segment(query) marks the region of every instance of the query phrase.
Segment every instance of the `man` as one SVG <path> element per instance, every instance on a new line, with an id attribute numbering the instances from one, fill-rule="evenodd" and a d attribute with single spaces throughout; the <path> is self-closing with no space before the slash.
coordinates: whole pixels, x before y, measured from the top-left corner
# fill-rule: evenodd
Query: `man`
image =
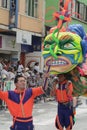
<path id="1" fill-rule="evenodd" d="M 57 129 L 62 130 L 63 130 L 65 126 L 66 130 L 68 130 L 72 129 L 73 123 L 74 125 L 73 116 L 73 107 L 72 102 L 73 98 L 72 97 L 73 87 L 71 81 L 67 80 L 66 78 L 66 74 L 59 74 L 58 76 L 58 80 L 55 80 L 53 84 L 53 90 L 51 92 L 52 97 L 53 95 L 56 96 L 56 99 L 58 103 L 58 110 L 55 123 L 57 128 Z"/>
<path id="2" fill-rule="evenodd" d="M 24 66 L 22 65 L 21 61 L 18 61 L 17 66 L 17 74 L 20 75 L 21 75 L 23 70 L 24 70 Z"/>
<path id="3" fill-rule="evenodd" d="M 3 63 L 2 65 L 3 61 L 2 63 L 3 59 L 1 57 L 0 60 L 0 74 L 3 68 Z"/>
<path id="4" fill-rule="evenodd" d="M 9 74 L 7 70 L 7 66 L 5 65 L 4 65 L 2 70 L 1 73 L 1 77 L 3 81 L 4 78 L 8 80 L 9 78 Z"/>
<path id="5" fill-rule="evenodd" d="M 35 97 L 40 95 L 44 93 L 44 91 L 43 87 L 31 88 L 26 89 L 26 81 L 24 77 L 20 75 L 17 75 L 15 78 L 14 82 L 16 87 L 17 88 L 13 91 L 4 91 L 6 92 L 0 91 L 0 98 L 5 101 L 8 107 L 8 109 L 13 117 L 13 124 L 10 128 L 10 130 L 33 130 L 33 121 L 32 112 L 34 99 Z"/>

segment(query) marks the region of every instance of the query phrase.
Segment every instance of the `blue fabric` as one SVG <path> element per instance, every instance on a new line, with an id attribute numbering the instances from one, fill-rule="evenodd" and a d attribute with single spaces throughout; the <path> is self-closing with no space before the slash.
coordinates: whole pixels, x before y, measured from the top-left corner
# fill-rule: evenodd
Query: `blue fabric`
<path id="1" fill-rule="evenodd" d="M 14 125 L 14 127 L 10 127 L 10 130 L 34 130 L 34 127 L 32 121 L 30 122 L 18 122 L 16 121 Z"/>
<path id="2" fill-rule="evenodd" d="M 69 108 L 69 105 L 65 105 L 61 104 L 62 105 L 58 105 L 58 115 L 61 126 L 67 128 L 70 124 L 70 115 L 71 117 L 73 112 L 72 109 Z"/>
<path id="3" fill-rule="evenodd" d="M 23 104 L 28 101 L 26 100 L 30 100 L 29 99 L 32 95 L 32 89 L 30 88 L 28 89 L 26 89 L 25 94 L 23 101 Z"/>
<path id="4" fill-rule="evenodd" d="M 19 104 L 20 102 L 19 94 L 14 92 L 15 91 L 8 91 L 8 98 L 14 102 Z"/>
<path id="5" fill-rule="evenodd" d="M 15 93 L 14 91 L 8 91 L 8 98 L 14 102 L 18 104 L 20 103 L 20 98 L 19 93 Z M 26 101 L 27 103 L 27 99 L 28 101 L 29 99 L 32 95 L 32 89 L 28 88 L 30 89 L 26 89 L 24 98 L 22 102 L 23 102 L 23 105 Z"/>
<path id="6" fill-rule="evenodd" d="M 62 84 L 62 90 L 64 90 L 66 89 L 66 83 L 64 84 Z M 61 86 L 60 83 L 58 89 L 60 89 L 61 91 Z"/>

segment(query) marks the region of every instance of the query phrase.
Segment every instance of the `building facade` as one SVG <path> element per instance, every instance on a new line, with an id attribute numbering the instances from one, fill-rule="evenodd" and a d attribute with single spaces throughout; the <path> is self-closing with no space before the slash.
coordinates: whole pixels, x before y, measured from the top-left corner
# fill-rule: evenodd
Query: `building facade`
<path id="1" fill-rule="evenodd" d="M 31 58 L 33 61 L 33 57 L 36 56 L 37 56 L 36 60 L 42 60 L 41 57 L 41 50 L 42 38 L 44 35 L 44 22 L 45 0 L 0 0 L 0 57 L 9 59 L 10 60 L 21 60 L 24 65 L 26 66 Z M 29 58 L 29 53 L 31 53 L 31 55 Z M 33 53 L 36 55 L 31 56 Z M 40 67 L 42 66 L 40 62 Z M 30 57 L 32 56 L 32 58 Z"/>
<path id="2" fill-rule="evenodd" d="M 70 24 L 78 24 L 76 23 L 83 25 L 84 28 L 87 33 L 87 0 L 72 0 L 72 4 L 70 5 L 69 6 L 69 12 L 71 10 L 70 14 L 71 13 L 72 20 Z M 51 0 L 50 1 L 49 3 L 49 0 L 46 0 L 46 12 L 45 19 L 46 19 L 45 23 L 46 31 L 47 29 L 46 34 L 48 32 L 50 27 L 52 27 L 56 25 L 56 23 L 53 19 L 53 13 L 59 10 L 60 2 L 60 0 L 53 0 L 55 1 Z M 65 1 L 66 0 L 61 0 L 61 5 L 63 6 Z"/>

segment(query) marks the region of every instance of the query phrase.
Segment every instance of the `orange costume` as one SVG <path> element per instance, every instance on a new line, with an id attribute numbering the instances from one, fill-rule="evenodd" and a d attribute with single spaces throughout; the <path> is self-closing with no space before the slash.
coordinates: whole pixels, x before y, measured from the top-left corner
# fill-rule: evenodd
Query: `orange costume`
<path id="1" fill-rule="evenodd" d="M 67 128 L 72 129 L 73 123 L 74 125 L 73 116 L 73 108 L 72 103 L 71 105 L 73 99 L 72 97 L 73 87 L 71 82 L 67 80 L 64 80 L 64 81 L 58 84 L 56 85 L 58 85 L 55 90 L 56 99 L 58 103 L 58 110 L 56 118 L 56 122 L 54 123 L 56 123 L 56 127 L 61 130 L 62 128 L 63 130 L 63 127 Z"/>
<path id="2" fill-rule="evenodd" d="M 5 91 L 7 92 L 0 91 L 0 98 L 5 101 L 11 114 L 13 117 L 13 127 L 12 125 L 10 129 L 13 130 L 28 130 L 23 123 L 22 125 L 21 122 L 26 123 L 29 125 L 29 130 L 33 130 L 33 123 L 32 112 L 34 100 L 35 97 L 40 95 L 44 93 L 43 89 L 40 87 L 36 87 L 38 88 L 29 88 L 24 90 L 23 92 L 19 93 L 19 91 L 15 89 L 14 91 Z M 18 122 L 19 123 L 21 124 L 17 126 L 20 126 L 20 128 L 16 128 Z"/>
<path id="3" fill-rule="evenodd" d="M 60 84 L 59 85 L 57 89 L 56 90 L 56 97 L 57 101 L 61 103 L 68 102 L 71 100 L 72 100 L 72 96 L 73 88 L 72 83 L 69 81 L 66 80 L 64 81 Z"/>

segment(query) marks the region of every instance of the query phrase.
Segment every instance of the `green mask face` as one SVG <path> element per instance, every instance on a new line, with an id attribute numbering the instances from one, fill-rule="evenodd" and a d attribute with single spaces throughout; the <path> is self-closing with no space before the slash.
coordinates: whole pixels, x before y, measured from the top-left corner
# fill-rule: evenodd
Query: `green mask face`
<path id="1" fill-rule="evenodd" d="M 44 58 L 45 64 L 46 67 L 50 66 L 50 72 L 51 74 L 55 74 L 66 73 L 70 71 L 74 68 L 80 63 L 82 63 L 83 59 L 82 52 L 81 43 L 80 45 L 81 40 L 80 36 L 76 34 L 69 32 L 59 32 L 58 36 L 57 37 L 57 33 L 52 33 L 47 36 L 44 41 L 44 45 L 42 53 Z"/>

